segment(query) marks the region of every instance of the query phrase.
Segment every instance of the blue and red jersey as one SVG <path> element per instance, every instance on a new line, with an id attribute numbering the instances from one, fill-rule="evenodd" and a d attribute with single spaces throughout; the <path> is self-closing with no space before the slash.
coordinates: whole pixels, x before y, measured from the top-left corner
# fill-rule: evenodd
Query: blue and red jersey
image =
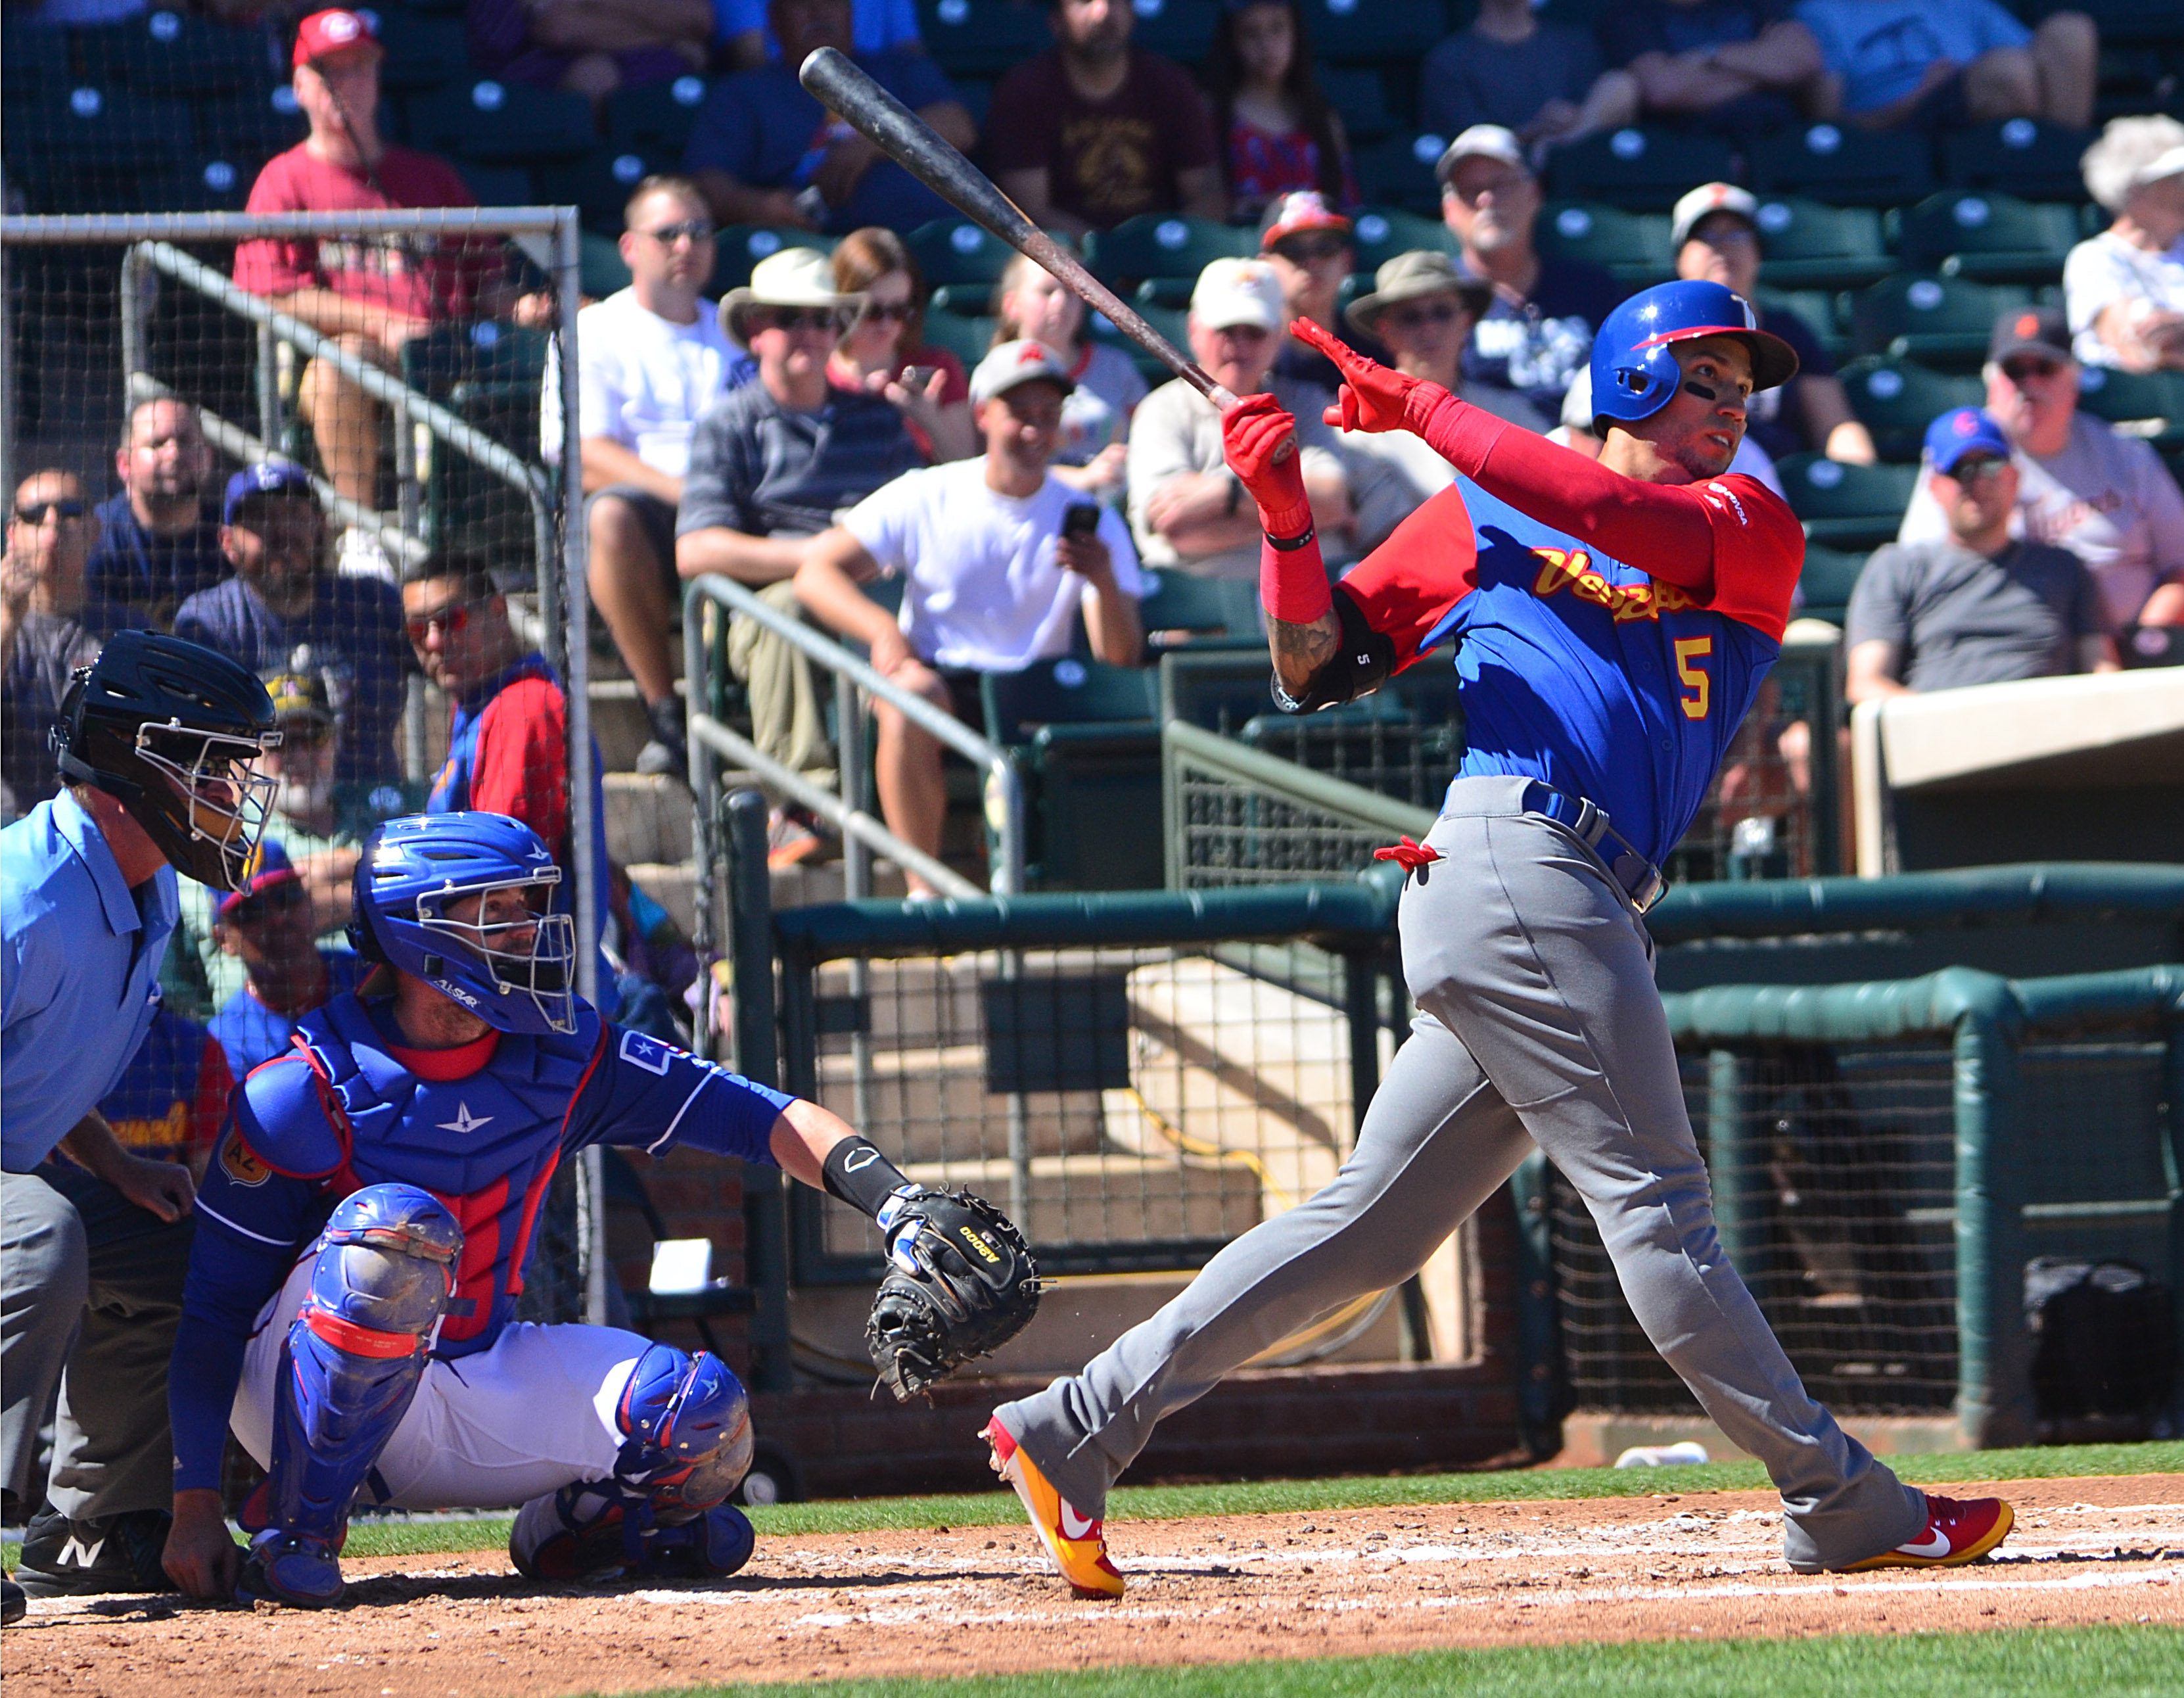
<path id="1" fill-rule="evenodd" d="M 1457 775 L 1524 774 L 1596 803 L 1630 844 L 1658 865 L 1685 835 L 1779 650 L 1803 553 L 1802 531 L 1784 501 L 1752 478 L 1736 474 L 1679 486 L 1642 483 L 1467 407 L 1453 431 L 1429 428 L 1428 438 L 1467 474 L 1425 504 L 1337 586 L 1396 646 L 1398 670 L 1452 637 L 1468 745 Z"/>
<path id="2" fill-rule="evenodd" d="M 188 1165 L 212 1149 L 219 1137 L 233 1082 L 233 1070 L 221 1043 L 204 1027 L 163 1008 L 154 1013 L 149 1030 L 114 1088 L 97 1105 L 120 1143 L 136 1156 Z"/>
<path id="3" fill-rule="evenodd" d="M 490 1348 L 510 1321 L 536 1247 L 535 1225 L 553 1176 L 563 1157 L 594 1143 L 641 1146 L 655 1155 L 678 1144 L 769 1164 L 771 1129 L 790 1099 L 658 1041 L 605 1023 L 582 1002 L 575 1034 L 539 1036 L 493 1033 L 458 1050 L 415 1051 L 402 1042 L 387 1004 L 344 994 L 298 1022 L 298 1047 L 255 1070 L 233 1094 L 227 1128 L 203 1182 L 170 1385 L 180 1489 L 217 1485 L 222 1441 L 248 1340 L 261 1314 L 340 1199 L 371 1183 L 403 1182 L 428 1189 L 453 1212 L 465 1234 L 452 1300 L 433 1353 L 451 1360 Z"/>

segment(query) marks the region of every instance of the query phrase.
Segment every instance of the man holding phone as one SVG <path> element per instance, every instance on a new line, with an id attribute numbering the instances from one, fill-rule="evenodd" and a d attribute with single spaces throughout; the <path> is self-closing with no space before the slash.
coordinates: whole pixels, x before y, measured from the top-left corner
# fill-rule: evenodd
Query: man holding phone
<path id="1" fill-rule="evenodd" d="M 1072 380 L 1050 349 L 1028 338 L 1004 344 L 987 354 L 970 378 L 974 420 L 987 447 L 983 456 L 912 472 L 883 486 L 810 543 L 794 581 L 797 596 L 822 623 L 868 645 L 877 671 L 975 723 L 979 674 L 1015 671 L 1069 652 L 1080 607 L 1093 655 L 1112 664 L 1136 665 L 1144 645 L 1137 601 L 1145 590 L 1126 524 L 1114 511 L 1093 505 L 1049 472 Z M 937 855 L 946 805 L 939 744 L 894 708 L 875 704 L 879 735 L 875 772 L 889 827 L 913 846 Z M 899 623 L 858 588 L 888 572 L 906 578 Z M 922 880 L 908 875 L 912 895 L 927 894 Z"/>

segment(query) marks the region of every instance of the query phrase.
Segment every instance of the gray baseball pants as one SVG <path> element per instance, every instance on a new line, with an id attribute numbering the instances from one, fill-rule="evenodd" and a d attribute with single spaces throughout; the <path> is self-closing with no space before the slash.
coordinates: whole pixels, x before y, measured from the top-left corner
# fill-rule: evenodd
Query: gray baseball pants
<path id="1" fill-rule="evenodd" d="M 1406 980 L 1422 1013 L 1369 1107 L 1354 1152 L 1324 1191 L 1228 1245 L 1183 1293 L 1072 1377 L 997 1411 L 1005 1426 L 1080 1514 L 1100 1516 L 1109 1487 L 1142 1449 L 1161 1417 L 1194 1401 L 1258 1352 L 1360 1294 L 1399 1283 L 1497 1188 L 1535 1142 L 1577 1189 L 1596 1221 L 1633 1314 L 1730 1441 L 1764 1462 L 1785 1502 L 1785 1556 L 1799 1571 L 1842 1567 L 1918 1537 L 1925 1524 L 1925 1504 L 1810 1399 L 1719 1243 L 1643 925 L 1594 854 L 1558 822 L 1523 810 L 1523 778 L 1461 779 L 1425 841 L 1441 855 L 1407 888 L 1399 914 Z"/>

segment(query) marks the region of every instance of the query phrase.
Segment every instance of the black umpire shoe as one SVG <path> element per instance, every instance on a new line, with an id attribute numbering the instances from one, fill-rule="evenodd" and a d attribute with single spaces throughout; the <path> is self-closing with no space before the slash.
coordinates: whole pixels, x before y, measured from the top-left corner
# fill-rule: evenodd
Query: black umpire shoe
<path id="1" fill-rule="evenodd" d="M 12 1578 L 0 1577 L 0 1626 L 12 1625 L 24 1617 L 27 1611 L 27 1598 L 24 1590 Z"/>
<path id="2" fill-rule="evenodd" d="M 71 1521 L 49 1508 L 33 1518 L 27 1528 L 15 1578 L 25 1595 L 36 1597 L 111 1593 L 166 1593 L 176 1589 L 160 1563 L 172 1518 L 167 1511 L 148 1510 L 93 1520 Z"/>

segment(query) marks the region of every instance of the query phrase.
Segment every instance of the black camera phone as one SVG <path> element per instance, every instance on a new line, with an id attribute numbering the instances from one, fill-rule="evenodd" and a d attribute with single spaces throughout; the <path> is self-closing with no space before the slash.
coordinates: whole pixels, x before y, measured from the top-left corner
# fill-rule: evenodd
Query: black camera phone
<path id="1" fill-rule="evenodd" d="M 1095 503 L 1076 503 L 1070 505 L 1066 511 L 1061 527 L 1061 535 L 1073 540 L 1080 540 L 1092 537 L 1097 531 L 1100 511 Z"/>

